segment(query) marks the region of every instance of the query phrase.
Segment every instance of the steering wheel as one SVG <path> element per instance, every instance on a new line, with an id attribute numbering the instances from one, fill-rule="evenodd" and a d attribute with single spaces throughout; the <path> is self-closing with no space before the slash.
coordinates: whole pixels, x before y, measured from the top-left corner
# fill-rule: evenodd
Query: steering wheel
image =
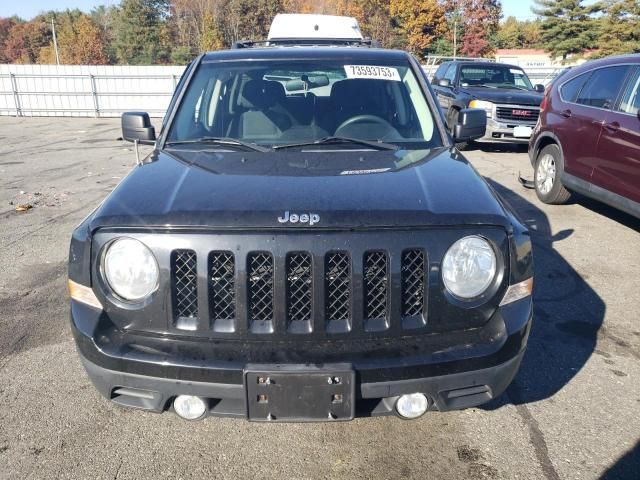
<path id="1" fill-rule="evenodd" d="M 350 136 L 345 134 L 340 130 L 346 130 L 350 127 L 358 125 L 369 124 L 374 124 L 383 131 L 381 135 L 376 135 L 376 138 L 383 138 L 394 134 L 399 135 L 396 129 L 387 121 L 375 115 L 364 114 L 352 117 L 344 121 L 334 132 L 334 136 Z"/>

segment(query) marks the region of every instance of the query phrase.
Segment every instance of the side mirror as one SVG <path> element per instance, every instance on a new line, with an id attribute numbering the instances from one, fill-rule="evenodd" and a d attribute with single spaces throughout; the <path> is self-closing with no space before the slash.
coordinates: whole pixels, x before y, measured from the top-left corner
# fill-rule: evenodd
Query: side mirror
<path id="1" fill-rule="evenodd" d="M 484 109 L 463 109 L 458 113 L 457 122 L 454 128 L 454 141 L 459 143 L 468 141 L 483 137 L 485 134 L 487 121 L 486 112 Z"/>
<path id="2" fill-rule="evenodd" d="M 141 144 L 153 145 L 156 139 L 155 129 L 151 124 L 150 119 L 148 114 L 144 112 L 124 112 L 121 117 L 122 135 L 124 140 L 132 142 L 138 141 Z"/>
<path id="3" fill-rule="evenodd" d="M 539 93 L 543 93 L 545 92 L 545 88 L 544 85 L 540 84 L 536 84 L 535 86 L 534 84 L 534 90 Z"/>
<path id="4" fill-rule="evenodd" d="M 451 83 L 449 79 L 440 79 L 438 83 L 439 86 L 442 87 L 448 88 L 451 87 Z"/>

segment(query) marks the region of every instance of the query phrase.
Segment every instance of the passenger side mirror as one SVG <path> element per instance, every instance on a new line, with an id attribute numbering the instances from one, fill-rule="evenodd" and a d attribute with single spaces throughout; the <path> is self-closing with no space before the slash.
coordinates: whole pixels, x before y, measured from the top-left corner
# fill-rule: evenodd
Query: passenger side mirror
<path id="1" fill-rule="evenodd" d="M 442 87 L 448 88 L 451 87 L 451 83 L 449 79 L 440 79 L 438 83 L 439 86 Z"/>
<path id="2" fill-rule="evenodd" d="M 459 143 L 468 141 L 483 137 L 485 134 L 487 121 L 486 112 L 484 109 L 463 109 L 458 113 L 457 122 L 454 128 L 454 142 Z"/>
<path id="3" fill-rule="evenodd" d="M 544 85 L 540 84 L 536 84 L 535 86 L 534 84 L 534 90 L 539 93 L 544 93 L 545 89 Z"/>
<path id="4" fill-rule="evenodd" d="M 149 116 L 146 112 L 124 112 L 121 117 L 122 135 L 124 140 L 132 142 L 137 142 L 141 144 L 154 145 L 156 138 L 155 129 L 151 124 Z"/>

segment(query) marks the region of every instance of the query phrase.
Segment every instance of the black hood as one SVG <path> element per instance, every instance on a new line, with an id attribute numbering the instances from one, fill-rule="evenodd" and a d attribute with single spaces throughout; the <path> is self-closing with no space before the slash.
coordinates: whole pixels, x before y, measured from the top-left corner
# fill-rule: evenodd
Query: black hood
<path id="1" fill-rule="evenodd" d="M 221 229 L 276 229 L 280 228 L 343 229 L 480 224 L 509 226 L 509 221 L 493 191 L 457 150 L 439 148 L 434 150 L 364 151 L 268 152 L 204 152 L 181 150 L 155 152 L 129 174 L 95 212 L 91 225 L 91 230 L 103 227 L 147 227 L 168 228 L 197 227 Z M 316 225 L 284 223 L 277 221 L 287 211 L 294 214 L 317 214 L 320 218 Z"/>
<path id="2" fill-rule="evenodd" d="M 476 99 L 488 101 L 500 104 L 525 105 L 530 106 L 540 106 L 543 99 L 543 94 L 533 91 L 526 91 L 518 89 L 496 88 L 474 87 L 464 87 L 464 90 Z"/>

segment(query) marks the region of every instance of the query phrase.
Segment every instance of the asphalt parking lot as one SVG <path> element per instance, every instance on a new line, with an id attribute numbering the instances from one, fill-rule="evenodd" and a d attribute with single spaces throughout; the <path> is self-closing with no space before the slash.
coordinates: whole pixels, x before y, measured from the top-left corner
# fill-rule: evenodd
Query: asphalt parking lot
<path id="1" fill-rule="evenodd" d="M 346 424 L 260 424 L 213 418 L 193 424 L 170 414 L 159 415 L 123 409 L 107 403 L 91 385 L 79 362 L 69 328 L 66 286 L 66 256 L 71 231 L 135 164 L 131 145 L 120 142 L 118 119 L 1 118 L 0 132 L 0 478 L 306 478 L 597 479 L 640 478 L 640 221 L 585 198 L 566 206 L 546 206 L 516 181 L 518 172 L 532 176 L 525 149 L 517 147 L 490 147 L 470 150 L 466 156 L 515 209 L 532 230 L 536 265 L 535 320 L 522 370 L 504 396 L 483 408 L 429 415 L 408 423 L 393 417 L 357 420 Z M 32 205 L 26 212 L 15 212 L 18 205 Z"/>

